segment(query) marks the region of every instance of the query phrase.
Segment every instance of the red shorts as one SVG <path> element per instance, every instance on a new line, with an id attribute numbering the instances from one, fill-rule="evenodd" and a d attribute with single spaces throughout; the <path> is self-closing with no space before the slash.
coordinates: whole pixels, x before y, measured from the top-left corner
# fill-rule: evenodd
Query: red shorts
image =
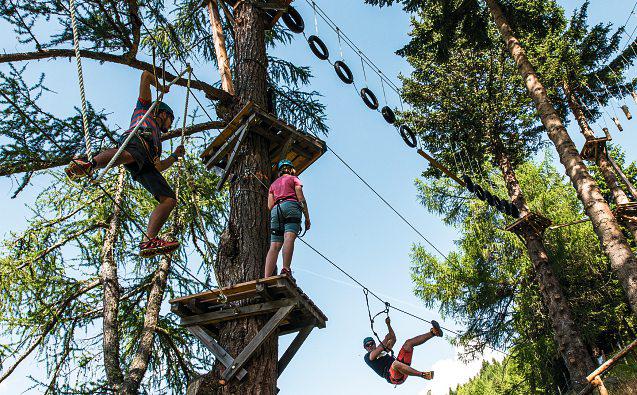
<path id="1" fill-rule="evenodd" d="M 401 373 L 396 370 L 391 366 L 389 372 L 389 378 L 391 383 L 396 385 L 404 383 L 407 377 L 408 376 Z M 407 351 L 402 347 L 396 360 L 403 363 L 407 365 L 411 365 L 413 353 L 413 348 L 412 351 Z"/>

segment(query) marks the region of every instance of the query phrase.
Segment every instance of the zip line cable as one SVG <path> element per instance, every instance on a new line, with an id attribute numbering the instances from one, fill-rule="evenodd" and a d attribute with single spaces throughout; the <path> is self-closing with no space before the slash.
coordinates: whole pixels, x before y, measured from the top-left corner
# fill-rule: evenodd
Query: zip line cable
<path id="1" fill-rule="evenodd" d="M 37 123 L 28 116 L 5 92 L 0 90 L 0 95 L 2 95 L 8 103 L 12 105 L 25 121 L 26 120 L 30 123 L 44 135 L 62 154 L 67 154 L 66 150 L 47 132 Z M 94 183 L 114 205 L 116 205 L 121 211 L 142 234 L 144 237 L 149 238 L 145 230 L 132 216 L 126 209 L 119 204 L 106 188 L 99 183 Z M 189 269 L 174 259 L 171 262 L 181 269 L 197 282 L 208 290 L 212 291 L 209 285 L 203 282 L 189 271 Z M 80 165 L 75 158 L 71 160 L 76 164 Z"/>

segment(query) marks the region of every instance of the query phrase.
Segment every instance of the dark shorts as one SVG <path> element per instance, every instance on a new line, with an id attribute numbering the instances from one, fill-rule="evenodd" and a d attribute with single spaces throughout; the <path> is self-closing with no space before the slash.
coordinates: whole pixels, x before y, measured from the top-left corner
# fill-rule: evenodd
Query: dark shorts
<path id="1" fill-rule="evenodd" d="M 139 137 L 134 136 L 126 146 L 125 150 L 134 158 L 135 162 L 124 166 L 129 172 L 134 180 L 138 182 L 159 202 L 162 195 L 163 196 L 175 199 L 176 197 L 175 193 L 161 173 L 156 168 L 150 157 L 144 142 Z M 120 145 L 127 138 L 127 133 L 120 140 Z"/>
<path id="2" fill-rule="evenodd" d="M 284 233 L 291 232 L 298 235 L 300 233 L 301 227 L 302 210 L 300 204 L 295 201 L 284 201 L 273 207 L 271 211 L 271 242 L 284 242 Z M 274 234 L 273 230 L 283 231 L 283 234 Z M 295 220 L 290 221 L 290 219 L 297 219 Z"/>

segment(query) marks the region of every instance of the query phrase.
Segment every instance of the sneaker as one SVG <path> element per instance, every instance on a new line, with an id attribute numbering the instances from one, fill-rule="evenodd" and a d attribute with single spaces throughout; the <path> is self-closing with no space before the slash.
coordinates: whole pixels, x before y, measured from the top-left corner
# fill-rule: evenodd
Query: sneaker
<path id="1" fill-rule="evenodd" d="M 433 320 L 431 322 L 432 326 L 432 330 L 430 331 L 435 335 L 433 336 L 441 337 L 443 336 L 443 332 L 441 328 L 440 329 L 440 325 L 437 321 Z"/>
<path id="2" fill-rule="evenodd" d="M 167 254 L 172 252 L 179 248 L 179 242 L 175 241 L 167 241 L 156 237 L 145 242 L 139 243 L 140 251 L 139 255 L 144 258 L 150 258 L 162 254 Z"/>
<path id="3" fill-rule="evenodd" d="M 285 268 L 286 267 L 282 268 L 280 274 L 288 277 L 293 281 L 295 281 L 294 276 L 293 278 L 291 269 Z"/>
<path id="4" fill-rule="evenodd" d="M 434 371 L 430 371 L 426 372 L 422 372 L 421 377 L 427 380 L 433 380 L 434 376 Z"/>
<path id="5" fill-rule="evenodd" d="M 65 173 L 70 180 L 75 180 L 84 177 L 92 175 L 94 170 L 93 165 L 89 162 L 79 159 L 73 159 L 65 169 Z"/>

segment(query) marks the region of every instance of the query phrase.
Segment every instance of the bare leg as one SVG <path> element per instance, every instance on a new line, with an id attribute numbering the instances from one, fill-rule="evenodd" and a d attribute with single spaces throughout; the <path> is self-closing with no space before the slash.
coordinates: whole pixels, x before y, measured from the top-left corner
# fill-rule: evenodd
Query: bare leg
<path id="1" fill-rule="evenodd" d="M 293 254 L 294 250 L 294 244 L 297 234 L 293 232 L 284 232 L 283 255 L 283 268 L 290 269 Z"/>
<path id="2" fill-rule="evenodd" d="M 418 346 L 424 343 L 433 337 L 434 337 L 433 333 L 429 332 L 422 335 L 417 336 L 411 339 L 409 339 L 404 343 L 403 348 L 406 351 L 412 351 L 414 346 Z"/>
<path id="3" fill-rule="evenodd" d="M 94 157 L 94 160 L 96 164 L 96 168 L 104 168 L 114 156 L 118 149 L 114 148 L 112 149 L 108 149 L 103 151 Z M 116 161 L 114 165 L 116 166 L 124 164 L 129 164 L 134 162 L 134 159 L 131 154 L 127 151 L 123 151 Z"/>
<path id="4" fill-rule="evenodd" d="M 283 242 L 271 242 L 269 250 L 266 257 L 266 261 L 264 277 L 269 277 L 273 275 L 276 268 L 276 264 L 279 252 L 280 252 L 283 245 Z"/>
<path id="5" fill-rule="evenodd" d="M 398 361 L 394 361 L 392 364 L 392 368 L 397 371 L 405 375 L 412 376 L 416 376 L 423 377 L 423 372 L 417 370 L 411 367 L 410 366 Z"/>
<path id="6" fill-rule="evenodd" d="M 167 220 L 170 214 L 176 205 L 176 199 L 164 196 L 160 196 L 160 202 L 151 214 L 147 230 L 147 235 L 150 239 L 156 237 L 160 230 Z M 144 238 L 144 242 L 148 239 Z"/>

